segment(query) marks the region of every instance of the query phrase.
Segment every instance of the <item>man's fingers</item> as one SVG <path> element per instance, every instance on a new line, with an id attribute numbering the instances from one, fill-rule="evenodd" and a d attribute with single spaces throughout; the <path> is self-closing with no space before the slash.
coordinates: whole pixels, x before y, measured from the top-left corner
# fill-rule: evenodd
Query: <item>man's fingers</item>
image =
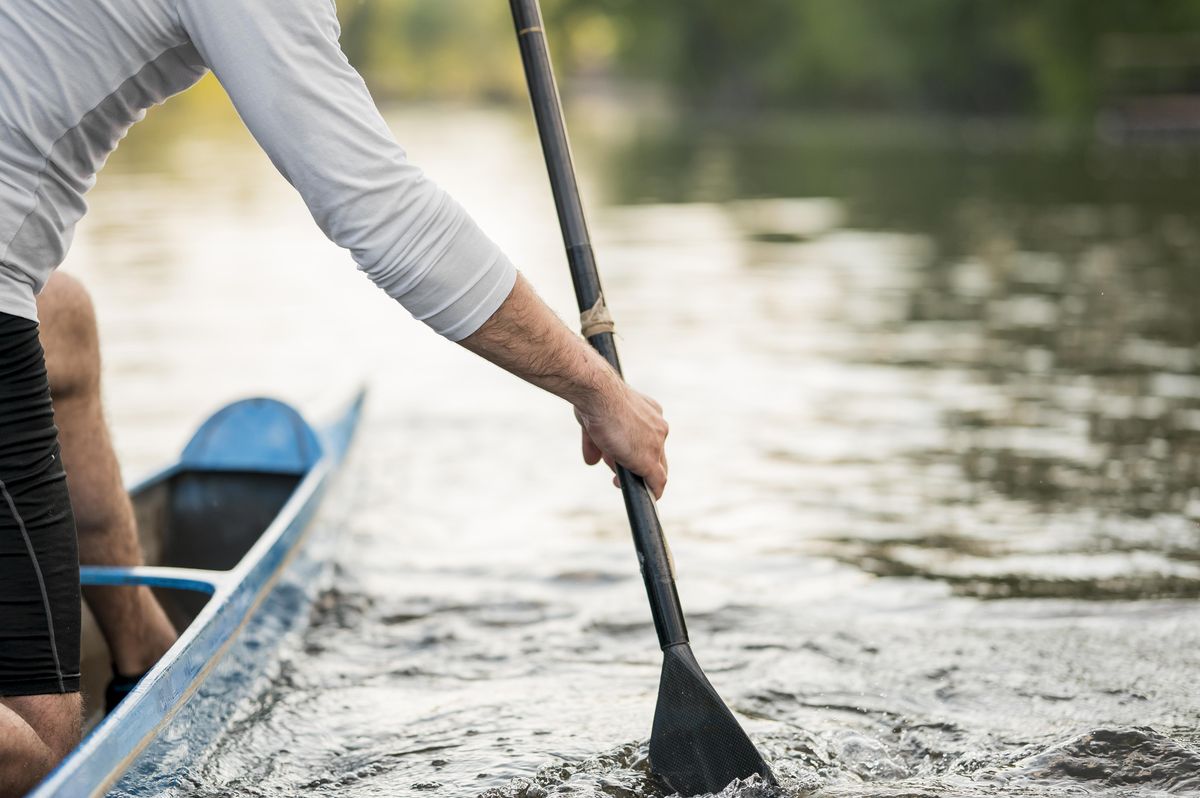
<path id="1" fill-rule="evenodd" d="M 656 499 L 661 499 L 667 482 L 667 470 L 663 461 L 643 463 L 638 467 L 630 469 L 640 476 L 653 493 Z"/>
<path id="2" fill-rule="evenodd" d="M 664 492 L 667 480 L 666 470 L 659 466 L 652 469 L 650 469 L 648 474 L 643 476 L 644 481 L 655 497 L 657 499 L 661 499 Z M 612 483 L 615 487 L 620 488 L 620 482 L 618 477 L 614 475 L 612 479 Z"/>
<path id="3" fill-rule="evenodd" d="M 660 465 L 652 469 L 644 478 L 647 485 L 654 495 L 656 499 L 661 499 L 666 485 L 667 477 L 666 470 Z"/>
<path id="4" fill-rule="evenodd" d="M 600 450 L 592 440 L 586 430 L 582 430 L 582 452 L 585 463 L 590 466 L 596 464 L 600 461 L 602 454 Z"/>
<path id="5" fill-rule="evenodd" d="M 584 429 L 582 437 L 583 457 L 588 464 L 594 464 L 602 459 L 615 474 L 619 463 L 642 477 L 656 498 L 662 498 L 667 480 L 668 466 L 663 444 L 670 430 L 662 414 L 661 405 L 651 397 L 628 390 L 624 403 L 596 414 L 585 416 L 577 407 L 575 415 Z M 614 479 L 613 484 L 619 486 L 619 479 Z"/>
<path id="6" fill-rule="evenodd" d="M 664 453 L 662 461 L 647 465 L 643 465 L 639 467 L 629 466 L 630 470 L 641 476 L 654 495 L 656 499 L 661 499 L 664 492 L 668 476 L 668 470 Z M 620 487 L 619 478 L 616 474 L 616 463 L 610 455 L 602 453 L 602 458 L 614 473 L 612 482 L 615 487 Z"/>

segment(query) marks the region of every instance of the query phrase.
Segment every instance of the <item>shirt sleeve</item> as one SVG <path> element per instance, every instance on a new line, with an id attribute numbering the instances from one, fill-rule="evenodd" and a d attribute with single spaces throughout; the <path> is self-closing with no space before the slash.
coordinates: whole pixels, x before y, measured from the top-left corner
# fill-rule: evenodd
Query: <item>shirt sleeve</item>
<path id="1" fill-rule="evenodd" d="M 299 191 L 318 225 L 328 237 L 351 252 L 360 269 L 416 317 L 450 340 L 460 340 L 475 331 L 492 315 L 512 290 L 516 274 L 512 263 L 446 192 L 410 163 L 385 124 L 359 74 L 350 64 L 338 44 L 340 29 L 332 0 L 178 0 L 180 24 L 230 97 L 241 118 L 282 175 Z"/>

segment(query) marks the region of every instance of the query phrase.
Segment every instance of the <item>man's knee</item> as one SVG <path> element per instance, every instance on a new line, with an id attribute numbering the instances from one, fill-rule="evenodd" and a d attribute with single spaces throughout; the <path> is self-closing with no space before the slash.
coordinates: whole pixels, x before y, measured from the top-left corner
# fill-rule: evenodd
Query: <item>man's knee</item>
<path id="1" fill-rule="evenodd" d="M 82 718 L 82 701 L 80 692 L 26 696 L 13 696 L 0 698 L 0 703 L 20 718 L 38 737 L 50 751 L 56 761 L 70 752 L 80 739 Z"/>
<path id="2" fill-rule="evenodd" d="M 81 701 L 79 693 L 0 698 L 0 797 L 21 796 L 36 784 L 79 742 L 81 723 Z"/>
<path id="3" fill-rule="evenodd" d="M 21 795 L 41 779 L 78 744 L 81 734 L 82 703 L 80 693 L 71 693 L 0 698 L 0 795 Z"/>
<path id="4" fill-rule="evenodd" d="M 54 272 L 38 299 L 38 311 L 40 326 L 40 336 L 45 354 L 48 377 L 52 395 L 57 399 L 98 388 L 100 370 L 98 337 L 94 307 L 87 291 L 78 280 L 61 272 Z"/>

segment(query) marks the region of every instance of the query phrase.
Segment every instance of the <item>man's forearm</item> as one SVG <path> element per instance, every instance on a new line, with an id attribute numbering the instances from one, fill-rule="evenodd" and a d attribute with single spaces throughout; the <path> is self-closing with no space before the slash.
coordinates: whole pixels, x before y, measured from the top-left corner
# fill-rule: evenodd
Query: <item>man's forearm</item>
<path id="1" fill-rule="evenodd" d="M 592 347 L 566 327 L 538 296 L 525 278 L 519 273 L 513 290 L 498 310 L 476 332 L 459 342 L 466 348 L 527 381 L 564 399 L 576 407 L 586 410 L 611 399 L 623 389 L 620 377 Z"/>
<path id="2" fill-rule="evenodd" d="M 513 290 L 498 310 L 473 334 L 460 341 L 463 346 L 529 382 L 571 402 L 583 431 L 583 458 L 589 465 L 604 460 L 614 471 L 618 463 L 643 477 L 656 496 L 661 497 L 668 476 L 664 444 L 669 428 L 656 401 L 629 388 L 606 360 L 581 338 L 568 329 L 542 301 L 519 273 Z"/>

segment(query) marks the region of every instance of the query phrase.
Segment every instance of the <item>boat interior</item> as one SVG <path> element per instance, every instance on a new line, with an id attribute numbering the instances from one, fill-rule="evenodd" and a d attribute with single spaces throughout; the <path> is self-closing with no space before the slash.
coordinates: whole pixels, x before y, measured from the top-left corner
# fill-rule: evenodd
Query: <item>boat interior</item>
<path id="1" fill-rule="evenodd" d="M 276 518 L 304 476 L 300 474 L 216 469 L 185 468 L 167 472 L 162 479 L 150 482 L 131 494 L 146 565 L 200 570 L 194 589 L 156 586 L 151 587 L 177 630 L 187 629 L 210 599 L 215 586 L 206 572 L 233 570 Z M 131 585 L 85 587 L 81 669 L 87 728 L 104 717 L 104 692 L 112 674 L 111 655 L 93 615 L 87 609 L 87 600 L 103 599 L 104 591 L 132 591 L 140 588 Z"/>

